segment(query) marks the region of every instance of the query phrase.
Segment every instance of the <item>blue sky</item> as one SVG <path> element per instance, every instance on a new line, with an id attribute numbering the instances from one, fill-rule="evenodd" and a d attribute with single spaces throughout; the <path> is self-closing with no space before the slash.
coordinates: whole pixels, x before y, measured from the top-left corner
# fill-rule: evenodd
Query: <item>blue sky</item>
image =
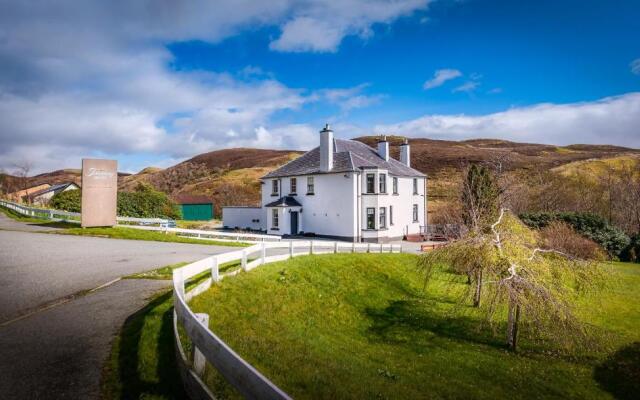
<path id="1" fill-rule="evenodd" d="M 604 143 L 640 147 L 640 39 L 640 1 L 561 1 L 347 0 L 338 3 L 327 0 L 283 1 L 274 7 L 263 2 L 195 1 L 179 5 L 144 2 L 135 7 L 126 2 L 87 2 L 80 7 L 70 0 L 53 7 L 0 1 L 0 40 L 0 108 L 0 168 L 8 169 L 23 160 L 38 159 L 36 170 L 77 166 L 84 155 L 119 158 L 121 169 L 134 171 L 152 164 L 167 166 L 204 151 L 228 147 L 309 148 L 317 145 L 317 129 L 329 121 L 340 138 L 379 133 L 457 140 L 482 137 L 557 144 Z"/>

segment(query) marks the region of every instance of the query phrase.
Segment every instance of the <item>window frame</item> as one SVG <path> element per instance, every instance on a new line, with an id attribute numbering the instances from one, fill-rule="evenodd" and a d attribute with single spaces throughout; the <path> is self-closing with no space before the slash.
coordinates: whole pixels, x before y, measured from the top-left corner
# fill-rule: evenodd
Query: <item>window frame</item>
<path id="1" fill-rule="evenodd" d="M 371 230 L 375 230 L 376 216 L 376 211 L 375 207 L 367 207 L 366 210 L 366 229 Z M 369 223 L 371 222 L 372 224 Z"/>
<path id="2" fill-rule="evenodd" d="M 297 194 L 297 178 L 293 177 L 291 177 L 290 180 L 290 194 Z"/>
<path id="3" fill-rule="evenodd" d="M 389 207 L 389 224 L 390 226 L 394 225 L 393 220 L 393 207 L 391 204 Z"/>
<path id="4" fill-rule="evenodd" d="M 419 209 L 418 204 L 413 204 L 413 222 L 419 222 Z"/>
<path id="5" fill-rule="evenodd" d="M 386 208 L 384 207 L 380 207 L 378 217 L 379 229 L 385 229 L 387 228 L 386 217 Z"/>
<path id="6" fill-rule="evenodd" d="M 375 194 L 375 186 L 376 188 L 375 181 L 375 173 L 367 173 L 366 176 L 366 180 L 365 189 L 367 194 Z"/>
<path id="7" fill-rule="evenodd" d="M 384 194 L 388 193 L 387 192 L 387 186 L 386 182 L 387 180 L 387 176 L 385 173 L 381 173 L 378 177 L 379 189 L 379 193 Z"/>
<path id="8" fill-rule="evenodd" d="M 418 195 L 419 194 L 418 189 L 418 180 L 417 178 L 413 178 L 413 193 L 414 195 Z"/>
<path id="9" fill-rule="evenodd" d="M 311 195 L 315 194 L 315 183 L 314 178 L 313 176 L 309 176 L 306 178 L 307 182 L 307 195 Z"/>
<path id="10" fill-rule="evenodd" d="M 279 209 L 275 208 L 273 209 L 272 210 L 272 229 L 279 229 L 279 215 L 278 210 Z"/>
<path id="11" fill-rule="evenodd" d="M 271 194 L 272 196 L 280 194 L 279 193 L 279 180 L 277 179 L 273 179 L 272 182 L 272 190 Z"/>
<path id="12" fill-rule="evenodd" d="M 398 194 L 398 177 L 392 177 L 392 183 L 393 189 L 392 187 L 393 193 L 394 194 Z"/>

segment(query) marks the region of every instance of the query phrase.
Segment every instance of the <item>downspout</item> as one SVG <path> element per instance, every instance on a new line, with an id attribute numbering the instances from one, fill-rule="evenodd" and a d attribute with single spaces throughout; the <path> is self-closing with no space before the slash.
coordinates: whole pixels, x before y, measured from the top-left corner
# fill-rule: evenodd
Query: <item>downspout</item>
<path id="1" fill-rule="evenodd" d="M 423 180 L 424 184 L 424 202 L 423 200 L 424 208 L 424 218 L 425 234 L 427 233 L 427 229 L 428 223 L 427 219 L 428 213 L 427 208 L 428 204 L 427 199 L 427 177 L 425 176 Z"/>
<path id="2" fill-rule="evenodd" d="M 357 242 L 361 242 L 361 230 L 362 232 L 361 223 L 361 184 L 362 186 L 361 177 L 361 173 L 358 171 L 355 172 L 357 179 L 356 185 L 357 195 L 357 214 L 356 221 L 357 225 L 356 234 L 357 234 L 356 239 Z"/>

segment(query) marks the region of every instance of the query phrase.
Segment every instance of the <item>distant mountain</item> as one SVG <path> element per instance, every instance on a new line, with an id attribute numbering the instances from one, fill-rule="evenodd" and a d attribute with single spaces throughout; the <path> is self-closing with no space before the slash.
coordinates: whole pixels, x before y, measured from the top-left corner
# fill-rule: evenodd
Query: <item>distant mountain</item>
<path id="1" fill-rule="evenodd" d="M 448 201 L 454 194 L 454 183 L 460 176 L 460 171 L 469 163 L 487 163 L 503 170 L 524 172 L 536 169 L 550 170 L 564 174 L 580 171 L 601 171 L 602 166 L 623 161 L 640 162 L 640 150 L 608 145 L 581 145 L 559 146 L 514 142 L 492 139 L 479 139 L 460 141 L 422 139 L 410 139 L 412 166 L 429 176 L 428 184 L 429 196 L 435 206 L 439 202 Z M 223 205 L 255 205 L 259 203 L 260 186 L 259 177 L 301 155 L 302 151 L 243 148 L 234 148 L 214 151 L 199 155 L 166 169 L 148 167 L 135 174 L 120 174 L 119 190 L 133 190 L 140 183 L 148 184 L 172 196 L 183 194 L 205 195 L 213 199 L 218 216 Z M 80 181 L 80 170 L 67 169 L 39 175 L 29 178 L 30 184 Z M 389 136 L 392 157 L 398 158 L 400 145 L 405 138 L 396 136 Z M 378 136 L 367 136 L 354 139 L 376 148 Z"/>

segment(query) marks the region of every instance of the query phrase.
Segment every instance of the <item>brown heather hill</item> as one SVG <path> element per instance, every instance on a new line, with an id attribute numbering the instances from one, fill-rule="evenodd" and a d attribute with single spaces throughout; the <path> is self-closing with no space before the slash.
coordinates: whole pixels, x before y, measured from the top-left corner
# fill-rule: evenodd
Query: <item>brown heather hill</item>
<path id="1" fill-rule="evenodd" d="M 216 215 L 220 215 L 221 207 L 225 205 L 254 205 L 259 202 L 260 184 L 258 179 L 270 171 L 299 156 L 303 152 L 242 148 L 234 148 L 214 151 L 202 154 L 163 170 L 147 168 L 122 180 L 120 184 L 120 190 L 132 190 L 140 183 L 146 183 L 174 197 L 181 194 L 204 195 L 212 198 L 216 211 Z"/>

